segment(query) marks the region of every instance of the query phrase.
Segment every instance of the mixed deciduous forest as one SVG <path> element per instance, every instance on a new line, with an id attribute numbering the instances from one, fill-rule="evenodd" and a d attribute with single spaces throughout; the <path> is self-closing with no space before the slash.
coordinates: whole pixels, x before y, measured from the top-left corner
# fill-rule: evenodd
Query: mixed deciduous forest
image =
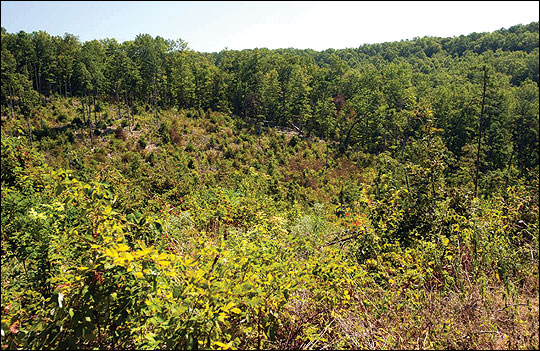
<path id="1" fill-rule="evenodd" d="M 475 33 L 450 38 L 428 37 L 337 50 L 257 49 L 203 53 L 190 50 L 186 42 L 142 34 L 122 44 L 113 39 L 80 42 L 75 35 L 54 36 L 42 31 L 1 34 L 1 349 L 231 349 L 539 349 L 539 23 L 535 22 L 486 33 Z"/>

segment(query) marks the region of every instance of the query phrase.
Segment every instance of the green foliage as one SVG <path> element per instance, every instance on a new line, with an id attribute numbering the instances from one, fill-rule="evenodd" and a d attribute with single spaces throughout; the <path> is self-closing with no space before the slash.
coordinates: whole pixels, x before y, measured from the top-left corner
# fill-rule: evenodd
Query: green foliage
<path id="1" fill-rule="evenodd" d="M 340 50 L 226 50 L 215 54 L 194 53 L 184 42 L 143 35 L 119 45 L 113 38 L 81 44 L 74 36 L 55 37 L 43 32 L 10 34 L 2 30 L 2 126 L 1 159 L 2 349 L 210 349 L 533 348 L 538 346 L 538 23 L 498 31 L 451 38 L 426 38 Z M 479 170 L 478 197 L 473 192 L 477 165 Z M 485 95 L 483 89 L 483 67 L 487 67 Z"/>

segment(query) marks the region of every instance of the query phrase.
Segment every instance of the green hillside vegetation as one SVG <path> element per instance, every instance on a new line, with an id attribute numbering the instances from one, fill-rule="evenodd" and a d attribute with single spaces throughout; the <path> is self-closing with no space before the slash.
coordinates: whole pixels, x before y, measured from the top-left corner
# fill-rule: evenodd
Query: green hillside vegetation
<path id="1" fill-rule="evenodd" d="M 1 349 L 539 349 L 539 26 L 536 22 L 491 32 L 448 38 L 430 37 L 337 50 L 262 49 L 196 53 L 181 39 L 173 41 L 144 34 L 122 44 L 113 39 L 81 43 L 74 35 L 52 36 L 44 32 L 1 33 Z"/>

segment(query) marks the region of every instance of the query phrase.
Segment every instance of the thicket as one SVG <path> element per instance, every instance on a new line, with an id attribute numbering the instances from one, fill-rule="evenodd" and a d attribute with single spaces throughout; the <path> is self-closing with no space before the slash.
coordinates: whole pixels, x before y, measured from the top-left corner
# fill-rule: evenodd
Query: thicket
<path id="1" fill-rule="evenodd" d="M 186 43 L 143 35 L 122 44 L 109 40 L 80 43 L 74 36 L 55 37 L 43 32 L 9 34 L 2 30 L 2 123 L 1 162 L 2 348 L 196 349 L 435 348 L 538 348 L 538 163 L 538 22 L 493 32 L 450 38 L 426 38 L 340 50 L 253 50 L 198 53 L 188 49 Z"/>

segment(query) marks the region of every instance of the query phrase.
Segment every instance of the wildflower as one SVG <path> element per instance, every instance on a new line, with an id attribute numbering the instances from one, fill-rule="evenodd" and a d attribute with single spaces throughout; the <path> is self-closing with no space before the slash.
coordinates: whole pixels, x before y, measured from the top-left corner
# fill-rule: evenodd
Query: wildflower
<path id="1" fill-rule="evenodd" d="M 64 295 L 61 293 L 59 293 L 58 296 L 58 303 L 60 308 L 64 307 L 63 306 Z"/>

